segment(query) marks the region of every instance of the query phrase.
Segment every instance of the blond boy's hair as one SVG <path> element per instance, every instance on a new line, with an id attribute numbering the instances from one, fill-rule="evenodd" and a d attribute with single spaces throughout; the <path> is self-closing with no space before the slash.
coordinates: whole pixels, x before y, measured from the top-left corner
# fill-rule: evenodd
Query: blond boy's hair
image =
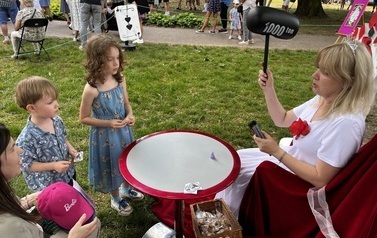
<path id="1" fill-rule="evenodd" d="M 45 96 L 49 96 L 53 99 L 58 99 L 58 91 L 56 87 L 47 79 L 39 76 L 32 76 L 22 80 L 17 84 L 16 89 L 16 96 L 15 94 L 16 102 L 19 107 L 26 109 L 27 105 L 34 104 Z"/>

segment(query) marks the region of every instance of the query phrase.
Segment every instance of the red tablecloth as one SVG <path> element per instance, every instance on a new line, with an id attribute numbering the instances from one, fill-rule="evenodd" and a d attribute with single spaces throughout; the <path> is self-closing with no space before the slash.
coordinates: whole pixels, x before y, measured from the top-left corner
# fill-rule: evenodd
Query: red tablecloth
<path id="1" fill-rule="evenodd" d="M 314 186 L 270 162 L 263 162 L 257 169 L 244 195 L 240 210 L 239 221 L 246 237 L 323 237 L 315 220 L 308 203 L 307 198 L 308 189 Z M 334 228 L 340 237 L 363 238 L 377 237 L 377 135 L 364 145 L 344 169 L 340 171 L 326 187 L 326 196 Z"/>
<path id="2" fill-rule="evenodd" d="M 174 229 L 175 200 L 168 199 L 154 198 L 156 199 L 152 206 L 152 212 L 159 218 L 161 222 L 173 229 Z M 184 234 L 185 238 L 195 238 L 191 217 L 190 204 L 192 204 L 204 201 L 213 200 L 215 195 L 205 197 L 196 199 L 185 200 L 184 205 L 185 203 L 184 210 Z"/>

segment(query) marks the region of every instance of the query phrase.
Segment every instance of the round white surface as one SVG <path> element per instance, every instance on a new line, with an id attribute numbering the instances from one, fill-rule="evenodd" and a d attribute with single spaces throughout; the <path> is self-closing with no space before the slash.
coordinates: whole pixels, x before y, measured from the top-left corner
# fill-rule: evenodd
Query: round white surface
<path id="1" fill-rule="evenodd" d="M 234 161 L 231 151 L 223 144 L 219 141 L 211 137 L 201 134 L 186 132 L 178 132 L 174 133 L 159 134 L 158 136 L 152 136 L 138 143 L 129 151 L 126 162 L 129 173 L 140 183 L 157 190 L 169 192 L 183 193 L 185 184 L 199 182 L 203 189 L 210 188 L 216 185 L 228 177 L 232 170 Z"/>

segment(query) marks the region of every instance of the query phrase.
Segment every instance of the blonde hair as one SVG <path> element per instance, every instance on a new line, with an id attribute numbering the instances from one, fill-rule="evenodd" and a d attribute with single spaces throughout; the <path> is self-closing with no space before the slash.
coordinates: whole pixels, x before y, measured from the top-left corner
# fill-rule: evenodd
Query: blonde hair
<path id="1" fill-rule="evenodd" d="M 334 113 L 336 114 L 353 113 L 358 112 L 366 116 L 375 102 L 376 86 L 373 69 L 372 56 L 364 45 L 359 42 L 341 42 L 343 43 L 334 44 L 323 49 L 319 52 L 315 61 L 316 67 L 327 74 L 331 78 L 338 81 L 343 85 L 342 89 L 326 112 L 323 116 L 324 119 Z"/>
<path id="2" fill-rule="evenodd" d="M 53 100 L 58 98 L 58 91 L 56 87 L 50 81 L 45 78 L 38 76 L 32 76 L 22 80 L 17 84 L 16 89 L 16 96 L 15 94 L 16 102 L 19 107 L 26 109 L 27 105 L 36 103 L 37 101 L 41 99 L 45 96 L 51 96 Z"/>

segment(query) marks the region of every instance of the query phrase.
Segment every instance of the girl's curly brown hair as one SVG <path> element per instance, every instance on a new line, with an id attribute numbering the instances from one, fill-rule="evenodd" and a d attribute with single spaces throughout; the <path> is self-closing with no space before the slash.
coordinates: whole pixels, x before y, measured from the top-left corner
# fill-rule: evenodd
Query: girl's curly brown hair
<path id="1" fill-rule="evenodd" d="M 88 42 L 86 49 L 86 61 L 84 65 L 87 72 L 85 79 L 91 87 L 96 87 L 98 83 L 104 83 L 104 77 L 103 72 L 105 68 L 105 63 L 107 60 L 107 55 L 110 48 L 113 47 L 117 48 L 119 51 L 119 68 L 117 74 L 113 75 L 117 82 L 121 83 L 123 80 L 123 76 L 121 73 L 123 70 L 124 58 L 122 50 L 118 43 L 116 39 L 110 35 L 106 34 L 101 34 L 92 37 Z"/>

